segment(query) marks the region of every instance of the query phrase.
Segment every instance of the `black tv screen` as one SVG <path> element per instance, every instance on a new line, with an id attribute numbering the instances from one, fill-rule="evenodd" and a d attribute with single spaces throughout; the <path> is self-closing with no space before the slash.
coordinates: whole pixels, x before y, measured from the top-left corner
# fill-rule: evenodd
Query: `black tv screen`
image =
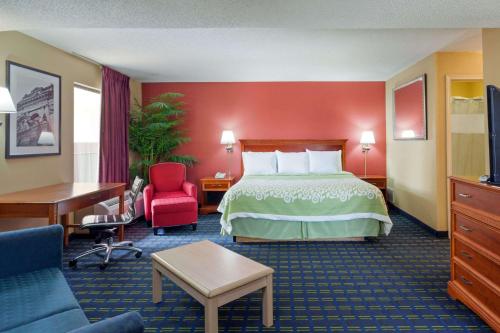
<path id="1" fill-rule="evenodd" d="M 489 137 L 489 148 L 490 170 L 490 174 L 489 183 L 500 185 L 500 89 L 492 85 L 488 85 L 487 88 L 488 121 Z"/>

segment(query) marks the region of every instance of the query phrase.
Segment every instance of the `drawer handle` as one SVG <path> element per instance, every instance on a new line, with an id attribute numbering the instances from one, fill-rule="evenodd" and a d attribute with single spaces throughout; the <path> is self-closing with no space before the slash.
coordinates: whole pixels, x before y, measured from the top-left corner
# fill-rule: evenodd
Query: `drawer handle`
<path id="1" fill-rule="evenodd" d="M 460 278 L 465 285 L 472 285 L 473 283 L 465 278 L 464 276 L 460 276 Z"/>
<path id="2" fill-rule="evenodd" d="M 461 225 L 458 227 L 464 231 L 469 232 L 470 232 L 473 230 L 463 225 Z"/>
<path id="3" fill-rule="evenodd" d="M 460 193 L 458 194 L 460 197 L 467 198 L 472 198 L 472 195 L 465 193 Z"/>
<path id="4" fill-rule="evenodd" d="M 474 259 L 473 258 L 469 253 L 465 251 L 461 251 L 462 256 L 470 260 Z"/>

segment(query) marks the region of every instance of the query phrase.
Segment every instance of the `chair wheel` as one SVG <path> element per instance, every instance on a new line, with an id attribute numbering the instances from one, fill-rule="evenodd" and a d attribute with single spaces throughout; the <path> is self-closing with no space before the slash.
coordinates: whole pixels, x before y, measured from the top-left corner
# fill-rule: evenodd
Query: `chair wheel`
<path id="1" fill-rule="evenodd" d="M 102 270 L 107 269 L 105 268 L 109 265 L 105 263 L 101 263 L 99 266 L 100 270 Z"/>
<path id="2" fill-rule="evenodd" d="M 142 256 L 142 252 L 136 252 L 135 255 L 136 258 L 140 258 Z"/>
<path id="3" fill-rule="evenodd" d="M 196 231 L 197 227 L 197 224 L 192 224 L 192 230 L 195 231 Z"/>
<path id="4" fill-rule="evenodd" d="M 158 228 L 153 228 L 154 235 L 158 235 Z"/>
<path id="5" fill-rule="evenodd" d="M 70 260 L 68 264 L 69 267 L 72 268 L 76 268 L 77 264 L 77 260 Z"/>

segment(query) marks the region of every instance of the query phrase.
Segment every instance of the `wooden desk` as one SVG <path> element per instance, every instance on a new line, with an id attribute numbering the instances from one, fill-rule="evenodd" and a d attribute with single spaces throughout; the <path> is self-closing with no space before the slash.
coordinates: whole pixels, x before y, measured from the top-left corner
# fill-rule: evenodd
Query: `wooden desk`
<path id="1" fill-rule="evenodd" d="M 120 213 L 124 213 L 124 199 L 125 183 L 62 183 L 54 185 L 17 192 L 0 195 L 0 218 L 48 218 L 49 225 L 57 223 L 59 214 L 61 217 L 61 222 L 64 228 L 64 245 L 67 247 L 69 240 L 68 228 L 80 226 L 77 224 L 69 224 L 69 213 L 98 203 L 115 197 L 119 197 L 119 205 Z M 124 238 L 124 226 L 119 227 L 119 238 L 121 242 Z"/>

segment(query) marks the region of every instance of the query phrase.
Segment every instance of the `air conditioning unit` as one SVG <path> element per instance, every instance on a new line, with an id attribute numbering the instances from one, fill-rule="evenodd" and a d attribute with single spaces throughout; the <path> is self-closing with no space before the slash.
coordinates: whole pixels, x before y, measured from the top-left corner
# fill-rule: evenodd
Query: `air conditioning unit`
<path id="1" fill-rule="evenodd" d="M 93 215 L 115 215 L 119 214 L 119 199 L 120 198 L 117 197 L 101 202 L 93 206 Z M 136 217 L 137 218 L 144 216 L 144 202 L 142 193 L 139 193 L 135 203 L 135 207 Z M 125 211 L 127 210 L 130 203 L 130 191 L 125 191 Z"/>

